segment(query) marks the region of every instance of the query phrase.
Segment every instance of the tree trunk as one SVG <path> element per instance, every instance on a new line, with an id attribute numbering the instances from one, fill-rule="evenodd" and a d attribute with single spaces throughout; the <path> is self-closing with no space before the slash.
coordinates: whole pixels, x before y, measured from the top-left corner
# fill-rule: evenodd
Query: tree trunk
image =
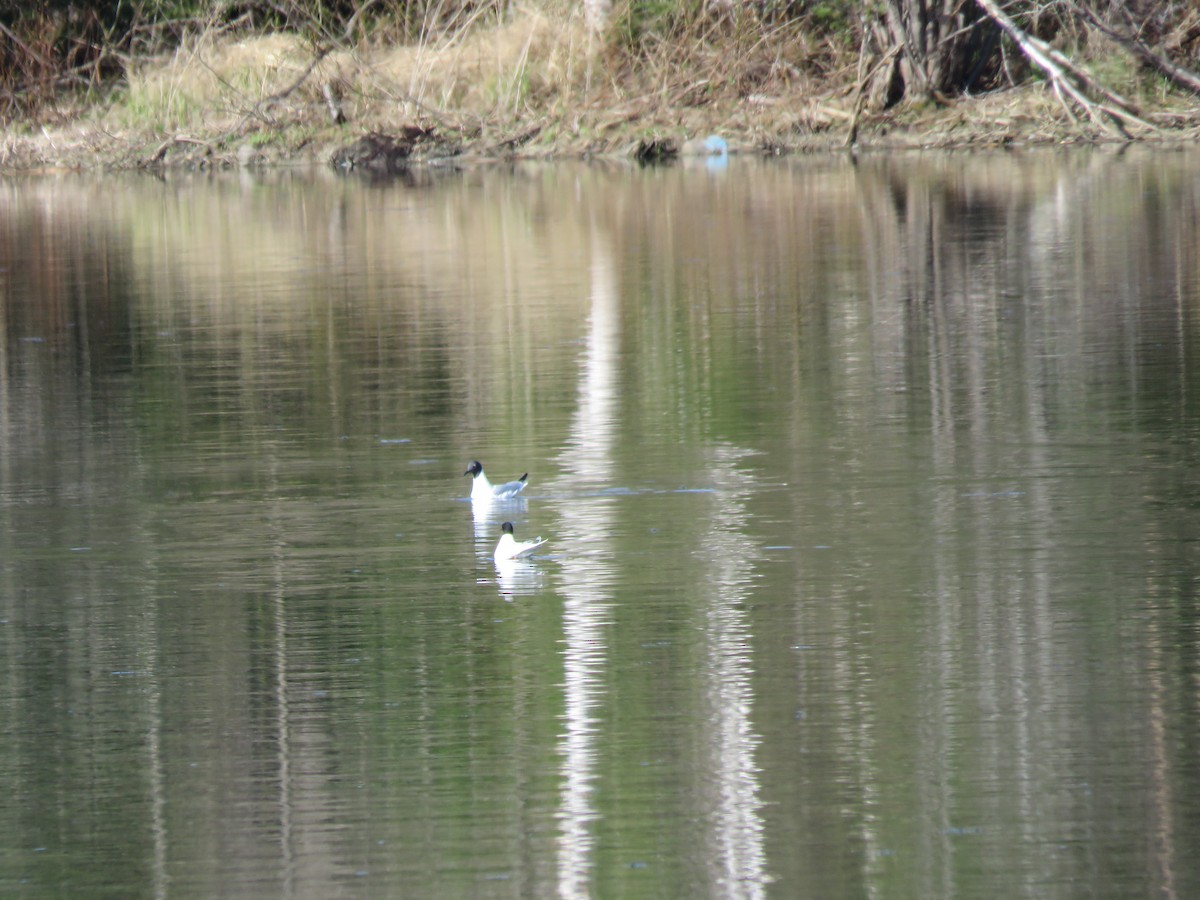
<path id="1" fill-rule="evenodd" d="M 968 89 L 972 78 L 981 69 L 982 54 L 993 53 L 995 45 L 990 22 L 980 14 L 978 6 L 968 0 L 886 0 L 882 27 L 876 30 L 881 53 L 900 47 L 895 57 L 895 65 L 886 67 L 880 72 L 871 88 L 872 106 L 888 105 L 902 98 L 910 102 L 918 102 L 958 94 Z"/>

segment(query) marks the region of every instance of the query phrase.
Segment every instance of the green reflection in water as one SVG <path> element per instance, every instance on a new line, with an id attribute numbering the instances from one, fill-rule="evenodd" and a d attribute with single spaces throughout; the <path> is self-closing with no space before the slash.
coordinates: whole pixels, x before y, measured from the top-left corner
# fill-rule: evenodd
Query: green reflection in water
<path id="1" fill-rule="evenodd" d="M 1195 161 L 1190 154 L 1012 154 L 735 162 L 721 174 L 677 168 L 630 172 L 567 166 L 463 173 L 389 187 L 283 173 L 255 179 L 22 183 L 4 188 L 0 500 L 0 643 L 4 664 L 0 771 L 14 798 L 0 817 L 3 892 L 220 895 L 791 896 L 1195 893 L 1195 625 Z M 475 457 L 499 474 L 531 472 L 523 504 L 476 515 L 461 471 Z M 503 518 L 551 538 L 548 555 L 516 573 L 497 572 L 489 556 Z"/>

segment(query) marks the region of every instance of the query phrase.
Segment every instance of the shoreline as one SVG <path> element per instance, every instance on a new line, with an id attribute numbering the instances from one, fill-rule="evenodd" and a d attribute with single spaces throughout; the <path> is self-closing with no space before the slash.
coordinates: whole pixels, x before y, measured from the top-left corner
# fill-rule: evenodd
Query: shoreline
<path id="1" fill-rule="evenodd" d="M 487 93 L 488 80 L 513 71 L 507 59 L 481 73 L 477 50 L 396 47 L 373 54 L 330 56 L 306 63 L 304 47 L 279 35 L 211 43 L 143 66 L 101 100 L 50 113 L 60 124 L 17 123 L 0 136 L 0 178 L 62 173 L 227 169 L 317 165 L 381 174 L 446 163 L 473 165 L 520 160 L 626 159 L 646 163 L 687 155 L 709 136 L 719 137 L 733 154 L 772 156 L 1093 145 L 1173 145 L 1200 141 L 1200 108 L 1191 97 L 1151 91 L 1152 84 L 1139 82 L 1143 127 L 1135 134 L 1122 132 L 1067 110 L 1046 82 L 1028 81 L 992 92 L 877 111 L 865 110 L 848 69 L 822 79 L 788 77 L 755 94 L 726 89 L 697 98 L 677 88 L 632 96 L 627 86 L 585 87 L 582 76 L 559 73 L 555 53 L 572 53 L 569 26 L 557 31 L 543 18 L 533 17 L 475 37 L 482 42 L 505 37 L 517 47 L 539 46 L 543 68 L 526 74 L 542 88 L 526 87 L 520 104 Z M 238 79 L 256 84 L 255 91 L 232 89 Z"/>
<path id="2" fill-rule="evenodd" d="M 726 143 L 728 155 L 784 156 L 822 154 L 944 152 L 1079 146 L 1158 146 L 1169 148 L 1198 142 L 1200 130 L 1194 127 L 1170 129 L 1152 137 L 1126 141 L 1103 135 L 1078 133 L 1060 123 L 1031 128 L 946 128 L 947 120 L 957 119 L 960 110 L 947 110 L 940 116 L 927 117 L 918 125 L 898 126 L 875 122 L 861 128 L 855 145 L 848 145 L 844 135 L 833 133 L 795 137 L 791 140 L 764 140 L 761 135 L 714 127 L 705 134 L 641 137 L 633 130 L 615 135 L 599 146 L 566 142 L 549 146 L 497 148 L 495 141 L 462 142 L 457 135 L 435 135 L 422 146 L 408 145 L 402 133 L 365 125 L 263 146 L 246 136 L 192 132 L 169 136 L 113 133 L 110 129 L 76 124 L 35 135 L 9 135 L 0 142 L 0 177 L 11 178 L 61 173 L 91 174 L 171 170 L 224 170 L 322 165 L 346 173 L 397 174 L 409 169 L 455 165 L 484 165 L 518 161 L 625 160 L 638 163 L 662 163 L 676 158 L 715 155 L 702 148 L 703 138 L 716 135 Z M 367 141 L 388 142 L 393 149 L 355 156 L 355 148 Z"/>

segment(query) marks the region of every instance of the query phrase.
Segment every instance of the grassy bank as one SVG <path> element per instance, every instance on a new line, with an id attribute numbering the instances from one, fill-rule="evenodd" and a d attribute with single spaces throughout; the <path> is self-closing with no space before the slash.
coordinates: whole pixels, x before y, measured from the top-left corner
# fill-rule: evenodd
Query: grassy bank
<path id="1" fill-rule="evenodd" d="M 711 6 L 682 15 L 677 7 L 641 4 L 616 8 L 603 33 L 587 27 L 582 9 L 550 0 L 525 6 L 461 8 L 438 28 L 378 29 L 331 42 L 300 30 L 234 28 L 211 21 L 185 29 L 171 47 L 123 59 L 119 75 L 87 89 L 55 91 L 34 109 L 11 119 L 0 147 L 0 167 L 6 170 L 184 165 L 221 166 L 329 160 L 334 151 L 369 133 L 398 135 L 413 157 L 566 156 L 674 152 L 709 134 L 720 134 L 734 150 L 775 153 L 846 148 L 850 134 L 859 148 L 968 146 L 1127 139 L 1094 116 L 1071 109 L 1013 47 L 984 90 L 871 104 L 865 88 L 887 54 L 870 52 L 864 36 L 847 18 L 821 24 L 750 13 L 751 7 L 720 13 Z M 1180 90 L 1097 31 L 1069 34 L 1072 59 L 1084 62 L 1102 83 L 1136 103 L 1140 140 L 1192 139 L 1200 119 L 1194 95 Z"/>

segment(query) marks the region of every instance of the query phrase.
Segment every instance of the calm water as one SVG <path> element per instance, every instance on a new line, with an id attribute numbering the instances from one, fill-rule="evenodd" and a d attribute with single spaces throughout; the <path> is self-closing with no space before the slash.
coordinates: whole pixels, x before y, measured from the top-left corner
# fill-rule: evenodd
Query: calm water
<path id="1" fill-rule="evenodd" d="M 382 185 L 318 174 L 27 181 L 0 184 L 0 781 L 0 895 L 38 897 L 1200 897 L 1200 154 L 1158 151 L 801 159 L 645 170 L 566 166 L 446 173 Z M 477 457 L 497 482 L 530 472 L 520 503 L 475 509 L 462 471 Z M 551 540 L 541 556 L 497 568 L 490 552 L 504 520 Z"/>

